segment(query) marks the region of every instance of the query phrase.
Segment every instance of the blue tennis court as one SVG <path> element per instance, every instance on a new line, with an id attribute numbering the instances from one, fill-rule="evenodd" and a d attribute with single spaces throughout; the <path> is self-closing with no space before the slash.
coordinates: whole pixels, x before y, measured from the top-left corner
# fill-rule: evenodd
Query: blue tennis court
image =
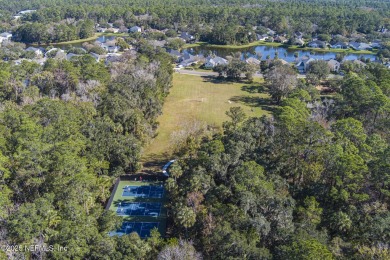
<path id="1" fill-rule="evenodd" d="M 135 202 L 121 202 L 123 203 L 119 203 L 117 210 L 117 215 L 122 216 L 148 216 L 157 217 L 160 215 L 161 207 L 161 203 Z"/>
<path id="2" fill-rule="evenodd" d="M 111 237 L 112 236 L 117 235 L 121 236 L 122 235 L 129 234 L 133 232 L 136 232 L 142 238 L 146 238 L 150 236 L 150 231 L 154 228 L 158 228 L 159 226 L 159 222 L 123 222 L 123 223 L 120 229 L 114 232 L 110 232 Z"/>
<path id="3" fill-rule="evenodd" d="M 162 198 L 164 193 L 164 188 L 161 184 L 161 186 L 124 186 L 122 196 L 138 197 L 149 198 Z"/>

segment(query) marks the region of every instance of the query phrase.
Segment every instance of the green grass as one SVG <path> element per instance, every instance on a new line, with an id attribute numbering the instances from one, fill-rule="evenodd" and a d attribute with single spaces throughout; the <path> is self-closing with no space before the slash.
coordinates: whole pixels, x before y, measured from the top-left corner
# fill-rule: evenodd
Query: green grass
<path id="1" fill-rule="evenodd" d="M 172 87 L 170 93 L 165 102 L 162 115 L 158 118 L 159 126 L 157 132 L 157 136 L 145 149 L 143 159 L 151 158 L 170 152 L 170 137 L 172 132 L 177 131 L 184 122 L 195 120 L 203 121 L 210 125 L 221 128 L 223 122 L 229 120 L 225 113 L 232 107 L 238 106 L 242 107 L 247 115 L 251 117 L 256 116 L 268 115 L 272 109 L 268 94 L 264 93 L 257 93 L 261 86 L 261 82 L 251 84 L 239 83 L 233 83 L 224 81 L 220 82 L 215 82 L 215 78 L 207 79 L 199 76 L 179 74 L 174 74 Z"/>
<path id="2" fill-rule="evenodd" d="M 260 45 L 273 46 L 277 47 L 282 46 L 284 45 L 280 43 L 270 42 L 260 41 L 256 41 L 251 43 L 239 45 L 226 45 L 210 44 L 206 42 L 199 42 L 191 44 L 185 44 L 183 48 L 203 47 L 221 48 L 232 49 L 239 49 L 251 47 Z"/>
<path id="3" fill-rule="evenodd" d="M 114 198 L 111 205 L 110 204 L 109 210 L 116 211 L 118 207 L 118 202 L 159 202 L 165 204 L 166 200 L 165 196 L 162 198 L 145 198 L 122 196 L 123 188 L 128 185 L 131 186 L 138 186 L 159 185 L 163 185 L 163 182 L 150 182 L 128 181 L 120 181 L 118 185 L 117 189 L 114 195 Z M 124 221 L 135 222 L 160 222 L 159 226 L 159 230 L 162 235 L 166 234 L 165 233 L 166 225 L 166 217 L 167 215 L 166 208 L 162 207 L 159 217 L 145 216 L 122 216 Z"/>
<path id="4" fill-rule="evenodd" d="M 117 37 L 123 36 L 127 36 L 130 34 L 126 33 L 95 33 L 95 35 L 91 37 L 83 39 L 79 39 L 70 41 L 61 42 L 46 44 L 32 44 L 32 46 L 48 46 L 53 45 L 53 46 L 57 45 L 61 45 L 72 44 L 81 43 L 91 41 L 96 39 L 103 35 L 108 37 L 111 36 L 119 36 Z"/>

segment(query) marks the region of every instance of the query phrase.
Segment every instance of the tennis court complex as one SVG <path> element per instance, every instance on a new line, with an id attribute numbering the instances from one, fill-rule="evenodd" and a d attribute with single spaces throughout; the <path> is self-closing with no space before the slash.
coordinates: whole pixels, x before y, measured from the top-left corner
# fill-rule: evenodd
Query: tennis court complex
<path id="1" fill-rule="evenodd" d="M 161 207 L 161 203 L 155 202 L 157 203 L 137 202 L 121 202 L 123 203 L 119 203 L 117 210 L 117 215 L 122 216 L 148 216 L 157 217 L 160 215 Z"/>
<path id="2" fill-rule="evenodd" d="M 152 198 L 162 198 L 164 194 L 164 188 L 161 186 L 124 186 L 122 196 L 125 197 L 133 197 Z"/>
<path id="3" fill-rule="evenodd" d="M 159 222 L 123 222 L 121 229 L 120 229 L 115 232 L 111 232 L 110 236 L 111 235 L 119 235 L 119 236 L 132 233 L 133 232 L 137 232 L 141 238 L 146 238 L 150 236 L 150 233 L 153 228 L 159 228 Z"/>
<path id="4" fill-rule="evenodd" d="M 118 181 L 111 197 L 109 205 L 107 205 L 107 209 L 114 211 L 116 215 L 122 217 L 123 221 L 121 225 L 111 232 L 109 232 L 109 236 L 120 236 L 136 232 L 142 238 L 146 238 L 150 236 L 150 232 L 153 228 L 157 228 L 161 235 L 164 236 L 166 229 L 166 220 L 167 210 L 164 206 L 166 200 L 164 187 L 164 183 L 161 181 L 140 181 L 124 180 L 122 179 Z"/>

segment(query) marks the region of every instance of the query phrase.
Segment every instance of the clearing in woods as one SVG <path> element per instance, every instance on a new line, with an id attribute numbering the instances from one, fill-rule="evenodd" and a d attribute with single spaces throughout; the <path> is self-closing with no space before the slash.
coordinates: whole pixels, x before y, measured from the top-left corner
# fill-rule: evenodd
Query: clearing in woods
<path id="1" fill-rule="evenodd" d="M 145 149 L 143 157 L 144 166 L 150 162 L 157 163 L 158 161 L 162 162 L 166 162 L 170 159 L 170 137 L 172 132 L 179 130 L 181 125 L 185 122 L 196 120 L 204 122 L 217 128 L 221 128 L 223 122 L 229 120 L 225 113 L 232 107 L 239 106 L 243 108 L 248 117 L 267 115 L 273 110 L 268 94 L 263 90 L 262 83 L 262 79 L 258 79 L 253 83 L 234 83 L 226 81 L 220 81 L 213 77 L 204 77 L 193 75 L 189 75 L 174 73 L 173 80 L 173 86 L 165 102 L 162 115 L 158 118 L 159 126 L 157 131 L 157 135 Z"/>

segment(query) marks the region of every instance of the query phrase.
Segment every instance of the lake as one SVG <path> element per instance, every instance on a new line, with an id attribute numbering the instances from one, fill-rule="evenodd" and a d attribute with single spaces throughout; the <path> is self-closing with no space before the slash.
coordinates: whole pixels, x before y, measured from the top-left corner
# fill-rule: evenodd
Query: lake
<path id="1" fill-rule="evenodd" d="M 298 52 L 298 57 L 309 56 L 315 59 L 329 60 L 336 57 L 337 53 L 329 51 L 330 52 L 320 52 L 304 50 L 294 49 L 294 50 L 281 47 L 277 47 L 261 45 L 240 49 L 216 48 L 215 47 L 201 46 L 187 49 L 184 51 L 193 54 L 202 54 L 206 57 L 211 53 L 221 57 L 225 57 L 237 52 L 241 53 L 242 57 L 247 56 L 257 57 L 261 56 L 261 60 L 265 60 L 269 54 L 271 59 L 275 58 L 276 53 L 278 53 L 278 57 L 287 61 L 288 62 L 293 62 L 298 59 L 294 56 Z M 344 59 L 349 60 L 354 60 L 362 58 L 362 57 L 366 59 L 375 60 L 376 56 L 372 54 L 354 54 L 348 53 Z"/>

